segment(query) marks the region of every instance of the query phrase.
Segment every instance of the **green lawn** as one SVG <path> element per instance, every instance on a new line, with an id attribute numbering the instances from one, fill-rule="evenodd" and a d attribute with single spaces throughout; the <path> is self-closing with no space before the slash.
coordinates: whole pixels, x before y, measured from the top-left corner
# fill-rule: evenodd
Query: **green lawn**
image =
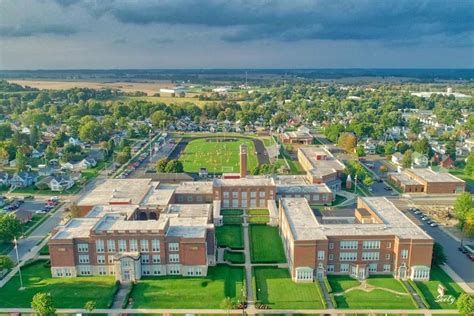
<path id="1" fill-rule="evenodd" d="M 474 178 L 471 176 L 464 174 L 464 170 L 462 169 L 451 169 L 450 168 L 449 173 L 463 180 L 471 186 L 474 186 Z"/>
<path id="2" fill-rule="evenodd" d="M 241 263 L 245 263 L 245 258 L 244 253 L 240 252 L 234 252 L 228 251 L 226 250 L 224 254 L 224 259 L 229 262 L 234 263 L 240 264 Z"/>
<path id="3" fill-rule="evenodd" d="M 56 308 L 82 308 L 86 302 L 91 300 L 96 301 L 96 308 L 107 308 L 112 298 L 114 291 L 115 277 L 88 277 L 66 278 L 51 278 L 50 267 L 45 267 L 46 261 L 40 260 L 35 263 L 22 269 L 23 280 L 26 289 L 22 291 L 17 290 L 20 286 L 20 280 L 18 274 L 13 277 L 3 288 L 0 288 L 0 307 L 4 308 L 17 307 L 25 307 L 29 308 L 33 296 L 39 292 L 47 292 L 51 293 Z"/>
<path id="4" fill-rule="evenodd" d="M 282 263 L 286 262 L 286 259 L 281 238 L 279 235 L 277 227 L 272 227 L 265 225 L 250 225 L 250 226 L 251 258 L 252 262 L 257 263 Z"/>
<path id="5" fill-rule="evenodd" d="M 334 295 L 338 308 L 367 309 L 377 308 L 378 309 L 409 309 L 416 308 L 408 292 L 407 292 L 399 281 L 389 276 L 372 276 L 366 281 L 371 285 L 388 289 L 407 294 L 408 295 L 403 295 L 385 291 L 381 289 L 377 289 L 367 292 L 360 290 L 355 290 L 345 293 L 342 295 Z M 359 286 L 360 282 L 348 276 L 344 275 L 345 276 L 328 276 L 328 280 L 330 284 L 334 294 L 340 293 L 351 288 Z"/>
<path id="6" fill-rule="evenodd" d="M 225 225 L 216 227 L 216 233 L 217 245 L 220 247 L 227 247 L 237 249 L 243 249 L 244 247 L 242 225 Z"/>
<path id="7" fill-rule="evenodd" d="M 43 214 L 34 214 L 31 220 L 23 225 L 22 226 L 22 233 L 25 234 L 28 230 L 37 225 L 45 219 L 45 215 Z"/>
<path id="8" fill-rule="evenodd" d="M 438 295 L 437 289 L 439 284 L 441 284 L 446 288 L 445 295 L 450 295 L 457 299 L 463 292 L 461 288 L 440 268 L 434 265 L 431 270 L 430 281 L 418 281 L 414 282 L 424 296 L 426 300 L 429 304 L 431 309 L 454 309 L 456 308 L 455 304 L 450 304 L 446 302 L 436 302 Z"/>
<path id="9" fill-rule="evenodd" d="M 210 173 L 238 172 L 239 168 L 239 146 L 244 143 L 247 144 L 248 152 L 248 158 L 247 169 L 250 170 L 254 169 L 257 165 L 257 159 L 255 153 L 255 149 L 252 140 L 232 137 L 237 141 L 216 141 L 220 138 L 214 138 L 195 139 L 189 142 L 180 156 L 179 159 L 183 164 L 185 172 L 198 172 L 201 167 L 206 167 Z"/>
<path id="10" fill-rule="evenodd" d="M 324 308 L 323 303 L 319 297 L 317 288 L 315 283 L 296 283 L 292 281 L 287 269 L 281 269 L 269 267 L 255 267 L 253 271 L 257 298 L 260 302 L 267 305 L 273 309 L 307 309 L 311 308 L 316 309 L 320 309 Z"/>
<path id="11" fill-rule="evenodd" d="M 146 277 L 139 281 L 135 286 L 131 296 L 134 299 L 133 308 L 219 308 L 222 301 L 225 297 L 240 298 L 241 290 L 244 285 L 244 270 L 240 268 L 221 265 L 209 268 L 207 277 L 190 277 L 174 276 L 152 277 Z"/>
<path id="12" fill-rule="evenodd" d="M 270 221 L 269 216 L 250 216 L 248 220 L 249 223 L 254 224 L 266 224 Z"/>
<path id="13" fill-rule="evenodd" d="M 268 209 L 251 209 L 247 211 L 248 215 L 269 215 L 269 213 Z"/>
<path id="14" fill-rule="evenodd" d="M 225 216 L 227 215 L 231 215 L 238 216 L 243 214 L 243 210 L 239 209 L 221 209 L 221 215 Z"/>
<path id="15" fill-rule="evenodd" d="M 239 216 L 224 216 L 223 219 L 223 224 L 226 225 L 240 225 L 242 222 L 242 218 Z"/>

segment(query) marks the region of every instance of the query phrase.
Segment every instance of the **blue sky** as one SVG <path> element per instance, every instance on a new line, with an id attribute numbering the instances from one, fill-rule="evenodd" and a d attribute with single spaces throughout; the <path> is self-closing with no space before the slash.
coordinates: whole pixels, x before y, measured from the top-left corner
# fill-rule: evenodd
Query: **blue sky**
<path id="1" fill-rule="evenodd" d="M 257 1 L 231 0 L 163 0 L 159 1 L 139 0 L 0 0 L 0 69 L 114 68 L 343 68 L 347 67 L 388 68 L 474 68 L 474 1 L 466 0 L 439 1 L 403 0 L 311 0 L 267 0 Z"/>

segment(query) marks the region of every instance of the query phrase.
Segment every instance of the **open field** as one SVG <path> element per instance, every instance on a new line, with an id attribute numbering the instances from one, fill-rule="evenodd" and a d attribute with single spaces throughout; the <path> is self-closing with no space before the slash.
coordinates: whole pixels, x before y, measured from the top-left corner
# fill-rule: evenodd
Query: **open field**
<path id="1" fill-rule="evenodd" d="M 463 293 L 462 289 L 440 268 L 434 265 L 431 270 L 430 281 L 420 281 L 414 282 L 432 309 L 451 309 L 456 308 L 455 303 L 445 302 L 436 302 L 438 295 L 437 289 L 439 284 L 441 284 L 446 288 L 445 295 L 450 295 L 456 299 Z"/>
<path id="2" fill-rule="evenodd" d="M 247 169 L 251 170 L 257 166 L 257 159 L 255 153 L 255 148 L 253 142 L 249 139 L 232 138 L 232 141 L 220 141 L 223 139 L 211 138 L 206 138 L 202 139 L 196 139 L 189 142 L 181 154 L 179 159 L 183 164 L 185 172 L 198 172 L 201 167 L 207 168 L 210 173 L 237 172 L 239 171 L 239 146 L 244 143 L 247 145 L 248 157 Z"/>
<path id="3" fill-rule="evenodd" d="M 29 308 L 33 296 L 39 292 L 49 292 L 52 296 L 56 308 L 82 308 L 86 302 L 91 300 L 96 302 L 96 308 L 107 308 L 113 297 L 115 284 L 115 278 L 111 276 L 66 278 L 51 278 L 50 267 L 45 267 L 46 261 L 40 260 L 22 269 L 22 272 L 25 290 L 19 292 L 20 283 L 19 274 L 15 275 L 3 288 L 0 288 L 0 307 L 6 308 L 17 307 L 24 307 Z"/>
<path id="4" fill-rule="evenodd" d="M 324 308 L 323 304 L 318 293 L 317 285 L 314 283 L 296 283 L 292 281 L 287 269 L 282 269 L 271 267 L 255 267 L 253 272 L 254 276 L 257 299 L 260 302 L 267 305 L 273 309 L 320 309 Z"/>
<path id="5" fill-rule="evenodd" d="M 243 249 L 244 245 L 243 238 L 243 231 L 241 225 L 225 225 L 223 226 L 219 226 L 215 228 L 216 232 L 217 245 L 220 247 L 227 247 L 237 249 Z"/>
<path id="6" fill-rule="evenodd" d="M 76 88 L 105 89 L 116 89 L 125 92 L 143 92 L 152 95 L 159 92 L 160 88 L 174 87 L 174 85 L 169 81 L 162 80 L 162 81 L 132 82 L 108 82 L 86 81 L 61 81 L 39 80 L 7 80 L 10 82 L 39 89 L 56 90 Z"/>
<path id="7" fill-rule="evenodd" d="M 462 169 L 451 169 L 450 168 L 449 173 L 465 181 L 469 185 L 474 187 L 474 179 L 472 176 L 466 175 Z"/>
<path id="8" fill-rule="evenodd" d="M 284 251 L 282 242 L 278 232 L 278 228 L 265 225 L 250 225 L 251 259 L 253 263 L 282 263 L 286 262 L 286 259 Z"/>
<path id="9" fill-rule="evenodd" d="M 215 267 L 209 267 L 208 273 L 207 277 L 190 277 L 174 276 L 152 277 L 145 277 L 136 284 L 131 295 L 134 301 L 133 308 L 219 308 L 222 301 L 225 297 L 240 298 L 241 290 L 244 285 L 244 271 L 242 268 L 230 267 L 220 265 Z"/>
<path id="10" fill-rule="evenodd" d="M 141 97 L 127 96 L 126 99 L 131 100 L 140 100 L 147 101 L 155 103 L 163 103 L 168 105 L 172 104 L 179 105 L 187 104 L 189 103 L 194 104 L 201 108 L 204 104 L 208 103 L 209 104 L 215 103 L 218 101 L 206 101 L 200 100 L 195 97 L 191 97 L 191 94 L 186 94 L 186 97 L 181 97 L 177 96 L 173 97 L 169 95 L 157 96 L 145 96 Z M 158 90 L 154 93 L 159 92 Z"/>
<path id="11" fill-rule="evenodd" d="M 328 280 L 331 286 L 338 308 L 368 309 L 372 308 L 389 309 L 407 309 L 416 308 L 409 293 L 407 292 L 399 281 L 390 276 L 371 276 L 367 281 L 368 284 L 379 288 L 367 292 L 361 289 L 351 289 L 359 286 L 361 282 L 345 275 L 343 276 L 328 276 Z M 336 295 L 340 293 L 344 293 L 341 295 Z"/>

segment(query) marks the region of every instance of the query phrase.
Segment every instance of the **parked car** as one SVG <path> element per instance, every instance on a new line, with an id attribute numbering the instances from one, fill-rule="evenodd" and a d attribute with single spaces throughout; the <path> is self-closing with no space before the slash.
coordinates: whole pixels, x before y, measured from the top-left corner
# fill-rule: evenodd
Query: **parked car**
<path id="1" fill-rule="evenodd" d="M 432 227 L 436 227 L 439 225 L 435 222 L 433 222 L 429 225 Z"/>
<path id="2" fill-rule="evenodd" d="M 418 210 L 416 210 L 412 212 L 416 215 L 418 215 L 422 213 L 422 212 Z"/>
<path id="3" fill-rule="evenodd" d="M 44 210 L 39 210 L 35 211 L 35 214 L 44 214 L 48 213 Z"/>
<path id="4" fill-rule="evenodd" d="M 460 246 L 462 247 L 458 247 L 458 250 L 463 253 L 465 254 L 468 253 L 467 249 L 464 248 L 466 247 Z"/>

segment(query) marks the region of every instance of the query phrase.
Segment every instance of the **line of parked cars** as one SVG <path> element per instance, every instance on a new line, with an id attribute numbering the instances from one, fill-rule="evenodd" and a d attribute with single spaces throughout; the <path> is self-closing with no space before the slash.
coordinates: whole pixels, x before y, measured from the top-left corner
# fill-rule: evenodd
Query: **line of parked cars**
<path id="1" fill-rule="evenodd" d="M 135 162 L 130 163 L 127 167 L 118 177 L 119 178 L 125 178 L 129 175 L 135 170 L 145 161 L 149 154 L 149 152 L 147 151 L 143 153 L 134 161 Z"/>
<path id="2" fill-rule="evenodd" d="M 411 212 L 415 215 L 416 215 L 424 222 L 428 225 L 432 227 L 437 227 L 438 225 L 435 221 L 431 219 L 426 215 L 418 208 L 412 207 L 406 209 Z"/>
<path id="3" fill-rule="evenodd" d="M 5 207 L 4 208 L 5 211 L 14 211 L 18 209 L 25 201 L 22 199 L 14 199 L 10 204 Z"/>
<path id="4" fill-rule="evenodd" d="M 59 204 L 59 198 L 57 197 L 53 197 L 49 199 L 48 199 L 45 204 L 43 208 L 40 210 L 35 211 L 36 214 L 45 214 L 52 210 L 54 208 Z"/>
<path id="5" fill-rule="evenodd" d="M 474 253 L 471 252 L 470 247 L 468 247 L 465 245 L 460 245 L 462 246 L 458 247 L 458 250 L 464 254 L 472 261 L 474 261 Z"/>

